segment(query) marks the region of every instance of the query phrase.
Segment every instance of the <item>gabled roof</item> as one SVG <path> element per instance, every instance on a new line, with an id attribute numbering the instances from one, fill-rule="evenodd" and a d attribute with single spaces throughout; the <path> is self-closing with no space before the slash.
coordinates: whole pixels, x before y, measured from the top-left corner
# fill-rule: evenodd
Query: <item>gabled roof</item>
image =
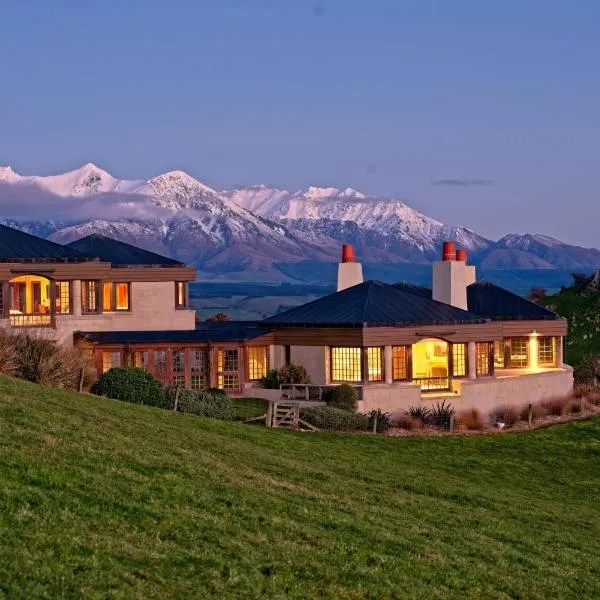
<path id="1" fill-rule="evenodd" d="M 183 263 L 174 260 L 120 241 L 98 234 L 93 234 L 70 243 L 66 246 L 86 255 L 96 257 L 105 262 L 109 262 L 114 266 L 156 266 L 167 267 L 184 266 Z"/>
<path id="2" fill-rule="evenodd" d="M 449 325 L 485 323 L 486 319 L 458 308 L 428 299 L 379 281 L 367 281 L 266 319 L 260 323 L 269 326 L 322 327 L 363 327 L 391 326 L 400 327 L 434 325 Z"/>
<path id="3" fill-rule="evenodd" d="M 467 297 L 469 310 L 492 320 L 545 320 L 560 319 L 559 315 L 542 306 L 528 300 L 519 295 L 509 291 L 485 280 L 481 280 L 467 287 Z"/>
<path id="4" fill-rule="evenodd" d="M 0 225 L 0 262 L 84 262 L 90 259 L 75 249 L 64 246 L 4 225 Z"/>
<path id="5" fill-rule="evenodd" d="M 94 343 L 115 344 L 173 343 L 214 342 L 236 342 L 250 340 L 269 333 L 268 329 L 255 322 L 236 321 L 228 322 L 203 322 L 198 324 L 195 330 L 165 331 L 140 331 L 76 332 L 77 336 L 83 339 Z"/>

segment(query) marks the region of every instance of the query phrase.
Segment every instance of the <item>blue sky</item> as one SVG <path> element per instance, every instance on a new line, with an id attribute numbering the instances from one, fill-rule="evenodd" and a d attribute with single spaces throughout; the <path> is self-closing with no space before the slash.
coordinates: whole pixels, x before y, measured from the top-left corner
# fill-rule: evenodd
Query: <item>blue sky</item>
<path id="1" fill-rule="evenodd" d="M 584 245 L 600 246 L 597 236 L 600 123 L 600 3 L 594 0 L 446 1 L 408 0 L 105 0 L 101 2 L 0 0 L 0 162 L 23 174 L 50 174 L 93 162 L 119 177 L 146 178 L 171 169 L 182 169 L 217 189 L 260 182 L 294 190 L 309 184 L 354 187 L 366 193 L 397 196 L 427 214 L 447 222 L 463 224 L 494 238 L 510 232 L 539 232 Z"/>

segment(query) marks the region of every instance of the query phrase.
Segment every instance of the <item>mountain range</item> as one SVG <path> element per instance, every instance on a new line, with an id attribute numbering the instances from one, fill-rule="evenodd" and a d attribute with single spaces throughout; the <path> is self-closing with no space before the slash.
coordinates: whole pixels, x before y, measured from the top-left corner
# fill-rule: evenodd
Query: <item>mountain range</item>
<path id="1" fill-rule="evenodd" d="M 292 265 L 307 261 L 311 264 L 330 263 L 339 260 L 340 243 L 352 243 L 363 262 L 375 264 L 426 264 L 437 257 L 443 240 L 452 239 L 469 252 L 471 261 L 486 269 L 594 269 L 600 267 L 600 251 L 569 245 L 550 237 L 537 234 L 510 234 L 497 241 L 490 240 L 465 227 L 444 224 L 424 215 L 397 198 L 369 196 L 351 188 L 309 187 L 293 192 L 261 185 L 217 191 L 181 171 L 172 171 L 147 180 L 129 180 L 117 178 L 90 163 L 78 169 L 54 176 L 21 176 L 9 167 L 0 167 L 0 221 L 63 244 L 92 233 L 99 233 L 158 252 L 197 266 L 203 278 L 288 280 L 294 277 Z M 319 278 L 318 268 L 313 275 L 316 282 Z"/>

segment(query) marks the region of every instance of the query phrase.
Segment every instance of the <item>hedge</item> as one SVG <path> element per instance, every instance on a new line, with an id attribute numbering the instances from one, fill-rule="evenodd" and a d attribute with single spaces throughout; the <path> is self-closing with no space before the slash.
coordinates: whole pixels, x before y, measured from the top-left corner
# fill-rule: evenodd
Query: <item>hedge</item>
<path id="1" fill-rule="evenodd" d="M 329 406 L 318 406 L 306 408 L 301 411 L 301 418 L 312 425 L 320 429 L 337 431 L 352 430 L 367 430 L 369 426 L 369 420 L 367 416 L 357 413 Z"/>
<path id="2" fill-rule="evenodd" d="M 95 394 L 134 403 L 163 408 L 169 407 L 162 384 L 144 369 L 133 367 L 117 367 L 109 370 L 101 375 L 91 388 L 91 392 Z"/>

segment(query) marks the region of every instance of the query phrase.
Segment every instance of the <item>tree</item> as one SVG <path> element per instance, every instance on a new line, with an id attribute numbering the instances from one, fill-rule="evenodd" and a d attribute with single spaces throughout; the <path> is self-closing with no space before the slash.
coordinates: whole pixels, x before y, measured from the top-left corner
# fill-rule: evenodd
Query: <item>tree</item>
<path id="1" fill-rule="evenodd" d="M 230 321 L 230 320 L 229 316 L 225 313 L 221 312 L 218 312 L 211 316 L 206 319 L 207 322 L 223 322 Z"/>
<path id="2" fill-rule="evenodd" d="M 529 291 L 527 295 L 528 299 L 533 302 L 537 302 L 541 300 L 547 296 L 547 290 L 542 287 L 537 287 L 533 286 Z"/>

